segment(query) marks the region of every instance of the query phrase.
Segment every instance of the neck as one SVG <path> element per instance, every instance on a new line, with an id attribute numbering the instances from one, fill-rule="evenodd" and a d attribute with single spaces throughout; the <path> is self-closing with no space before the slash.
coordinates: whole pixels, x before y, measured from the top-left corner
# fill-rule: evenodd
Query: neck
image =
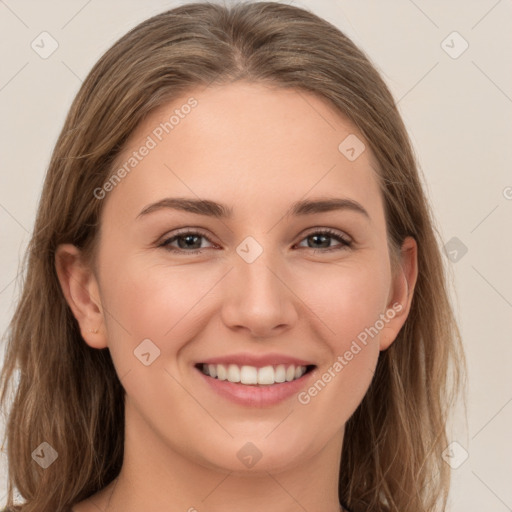
<path id="1" fill-rule="evenodd" d="M 312 456 L 299 459 L 275 469 L 256 465 L 244 471 L 231 471 L 200 461 L 194 461 L 184 448 L 178 452 L 161 438 L 137 415 L 133 415 L 126 423 L 125 450 L 122 470 L 117 479 L 101 492 L 94 504 L 106 512 L 139 512 L 143 510 L 180 510 L 188 512 L 238 512 L 242 510 L 246 512 L 295 512 L 299 509 L 310 511 L 337 512 L 341 510 L 338 498 L 338 484 L 343 432 L 338 430 L 323 448 Z"/>

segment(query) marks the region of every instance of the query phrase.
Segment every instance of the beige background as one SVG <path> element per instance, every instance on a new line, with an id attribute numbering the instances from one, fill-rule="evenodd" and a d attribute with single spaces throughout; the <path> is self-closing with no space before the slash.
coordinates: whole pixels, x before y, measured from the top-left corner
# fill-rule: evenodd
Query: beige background
<path id="1" fill-rule="evenodd" d="M 312 10 L 345 31 L 372 59 L 395 95 L 416 149 L 444 243 L 456 237 L 448 263 L 457 292 L 452 295 L 464 338 L 469 366 L 468 422 L 458 413 L 450 438 L 460 444 L 454 446 L 452 464 L 459 465 L 467 452 L 469 457 L 455 470 L 450 510 L 460 512 L 512 510 L 512 380 L 509 373 L 512 363 L 511 325 L 512 311 L 512 175 L 511 171 L 512 141 L 511 117 L 512 107 L 512 4 L 509 0 L 447 1 L 292 0 L 286 2 Z M 54 145 L 70 103 L 92 65 L 111 44 L 140 21 L 183 2 L 158 0 L 144 1 L 54 0 L 48 1 L 0 0 L 0 107 L 2 113 L 0 139 L 0 333 L 5 332 L 18 291 L 19 262 L 28 241 L 45 172 Z M 59 43 L 55 52 L 43 60 L 30 45 L 45 30 Z M 0 453 L 0 505 L 4 504 L 6 461 L 4 453 Z M 462 243 L 468 251 L 462 255 Z"/>

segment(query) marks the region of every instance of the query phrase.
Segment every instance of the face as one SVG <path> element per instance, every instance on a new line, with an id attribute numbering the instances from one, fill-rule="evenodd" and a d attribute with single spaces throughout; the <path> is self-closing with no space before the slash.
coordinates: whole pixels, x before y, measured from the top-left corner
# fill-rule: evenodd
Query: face
<path id="1" fill-rule="evenodd" d="M 402 326 L 409 306 L 403 276 L 395 277 L 390 264 L 383 201 L 375 176 L 376 164 L 367 142 L 357 129 L 321 99 L 311 94 L 240 82 L 230 85 L 196 89 L 150 115 L 135 131 L 116 163 L 121 179 L 96 194 L 104 200 L 97 260 L 85 287 L 90 293 L 92 302 L 72 305 L 88 345 L 109 349 L 126 394 L 126 415 L 132 438 L 143 439 L 161 453 L 178 454 L 208 467 L 248 472 L 247 456 L 261 454 L 257 470 L 278 470 L 305 461 L 342 438 L 344 424 L 358 406 L 370 384 L 380 351 L 388 347 Z M 100 327 L 94 335 L 88 329 Z"/>

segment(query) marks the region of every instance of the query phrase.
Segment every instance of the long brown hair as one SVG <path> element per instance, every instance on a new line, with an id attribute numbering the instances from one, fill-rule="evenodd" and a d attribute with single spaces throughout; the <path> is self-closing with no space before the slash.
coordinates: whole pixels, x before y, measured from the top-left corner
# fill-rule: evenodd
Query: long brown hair
<path id="1" fill-rule="evenodd" d="M 393 345 L 380 355 L 374 379 L 364 399 L 346 425 L 339 482 L 339 499 L 355 512 L 432 512 L 445 506 L 449 484 L 449 468 L 440 455 L 447 444 L 446 418 L 464 376 L 460 336 L 449 300 L 447 276 L 439 246 L 440 242 L 406 130 L 389 90 L 367 57 L 337 28 L 307 10 L 271 1 L 223 6 L 210 3 L 192 3 L 164 12 L 141 23 L 115 43 L 93 67 L 73 102 L 51 158 L 26 259 L 20 300 L 6 335 L 7 344 L 0 401 L 3 407 L 10 401 L 6 429 L 9 482 L 7 507 L 25 512 L 59 512 L 99 491 L 117 476 L 122 465 L 124 441 L 124 392 L 107 349 L 95 350 L 85 343 L 59 285 L 54 262 L 57 245 L 72 242 L 93 258 L 102 204 L 93 194 L 113 171 L 113 162 L 130 135 L 146 115 L 198 85 L 225 84 L 240 80 L 311 92 L 329 101 L 334 109 L 352 121 L 368 141 L 378 163 L 378 175 L 384 200 L 390 251 L 393 259 L 406 235 L 417 240 L 419 273 L 409 316 Z M 45 441 L 58 453 L 57 461 L 45 470 L 36 464 L 31 454 Z M 26 500 L 22 506 L 13 507 L 13 488 Z"/>

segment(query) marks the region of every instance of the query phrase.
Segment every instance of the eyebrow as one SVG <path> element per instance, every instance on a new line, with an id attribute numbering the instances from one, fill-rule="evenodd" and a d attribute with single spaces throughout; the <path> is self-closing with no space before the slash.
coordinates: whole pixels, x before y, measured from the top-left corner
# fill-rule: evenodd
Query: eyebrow
<path id="1" fill-rule="evenodd" d="M 138 214 L 137 218 L 143 217 L 153 212 L 164 209 L 172 209 L 222 219 L 232 218 L 233 214 L 233 209 L 215 201 L 205 199 L 183 198 L 165 198 L 147 206 Z M 301 216 L 314 214 L 338 210 L 347 210 L 359 213 L 370 219 L 368 212 L 361 204 L 354 200 L 346 198 L 321 198 L 313 200 L 302 200 L 292 203 L 289 213 L 286 215 Z"/>

